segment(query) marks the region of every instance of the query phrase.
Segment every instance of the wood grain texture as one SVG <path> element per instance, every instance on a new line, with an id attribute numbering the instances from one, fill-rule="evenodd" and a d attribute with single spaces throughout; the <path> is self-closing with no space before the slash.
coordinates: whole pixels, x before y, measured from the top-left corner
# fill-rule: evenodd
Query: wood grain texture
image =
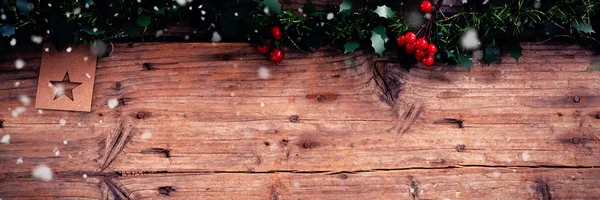
<path id="1" fill-rule="evenodd" d="M 121 177 L 117 184 L 122 186 L 131 199 L 163 198 L 180 199 L 194 198 L 199 199 L 413 199 L 570 199 L 595 199 L 600 198 L 600 190 L 595 189 L 599 183 L 600 169 L 543 169 L 521 168 L 474 168 L 442 169 L 423 169 L 388 171 L 371 171 L 356 173 L 317 174 L 305 173 L 278 173 L 244 174 L 221 173 L 211 174 L 185 174 L 156 175 Z"/>
<path id="2" fill-rule="evenodd" d="M 476 64 L 470 72 L 456 66 L 436 65 L 430 68 L 416 67 L 409 73 L 398 68 L 393 53 L 381 59 L 366 51 L 345 55 L 333 50 L 321 50 L 314 53 L 298 52 L 286 48 L 286 61 L 278 65 L 272 64 L 246 44 L 174 43 L 116 43 L 114 52 L 110 57 L 99 59 L 91 113 L 38 110 L 19 101 L 20 95 L 26 95 L 34 101 L 40 54 L 25 50 L 2 56 L 0 63 L 0 117 L 3 134 L 11 134 L 11 144 L 0 144 L 0 198 L 27 197 L 78 197 L 111 199 L 177 197 L 256 199 L 359 199 L 380 197 L 421 199 L 468 198 L 496 199 L 517 198 L 600 198 L 593 188 L 599 181 L 599 153 L 600 72 L 584 72 L 600 56 L 577 46 L 523 43 L 523 56 L 518 63 L 507 55 L 492 65 Z M 56 174 L 51 183 L 31 180 L 31 170 L 38 164 L 48 164 Z M 13 63 L 17 57 L 27 61 L 23 70 L 16 70 Z M 394 102 L 380 89 L 383 84 L 393 90 Z M 62 189 L 40 193 L 26 192 L 56 186 Z M 108 99 L 118 99 L 119 104 L 114 110 L 107 106 Z M 258 76 L 260 69 L 270 70 L 270 76 L 264 80 Z M 25 107 L 26 111 L 14 118 L 11 113 L 18 107 Z M 63 127 L 58 123 L 62 118 L 67 122 Z M 18 158 L 24 159 L 22 164 L 16 164 Z M 89 179 L 80 178 L 85 172 Z M 68 192 L 77 187 L 77 193 Z"/>

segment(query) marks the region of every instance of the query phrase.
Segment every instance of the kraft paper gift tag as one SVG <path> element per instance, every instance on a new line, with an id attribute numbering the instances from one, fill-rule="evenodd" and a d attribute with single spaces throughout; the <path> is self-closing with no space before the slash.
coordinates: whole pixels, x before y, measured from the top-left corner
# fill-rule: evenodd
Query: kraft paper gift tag
<path id="1" fill-rule="evenodd" d="M 92 98 L 96 68 L 97 57 L 92 51 L 89 45 L 82 44 L 78 46 L 73 45 L 58 51 L 51 42 L 43 45 L 42 55 L 35 106 L 35 108 L 61 110 L 90 112 L 91 108 Z"/>

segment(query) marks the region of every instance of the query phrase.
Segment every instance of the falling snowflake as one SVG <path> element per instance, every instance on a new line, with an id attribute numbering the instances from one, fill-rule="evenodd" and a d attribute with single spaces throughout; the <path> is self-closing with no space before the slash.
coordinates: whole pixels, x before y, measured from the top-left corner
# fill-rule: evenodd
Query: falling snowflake
<path id="1" fill-rule="evenodd" d="M 328 13 L 327 16 L 327 20 L 330 20 L 334 18 L 334 14 L 332 13 Z"/>
<path id="2" fill-rule="evenodd" d="M 22 157 L 19 157 L 16 162 L 16 164 L 22 164 L 23 162 L 23 161 Z"/>
<path id="3" fill-rule="evenodd" d="M 158 30 L 155 35 L 156 39 L 157 38 L 163 35 L 163 30 Z"/>
<path id="4" fill-rule="evenodd" d="M 537 9 L 541 8 L 541 1 L 540 0 L 536 0 L 534 3 L 534 8 Z"/>
<path id="5" fill-rule="evenodd" d="M 37 44 L 41 44 L 43 39 L 41 36 L 32 35 L 31 37 L 31 41 Z"/>
<path id="6" fill-rule="evenodd" d="M 260 104 L 260 107 L 264 107 L 265 105 L 262 101 Z"/>
<path id="7" fill-rule="evenodd" d="M 22 94 L 23 95 L 19 95 L 19 99 L 21 103 L 23 103 L 25 105 L 29 105 L 31 103 L 31 99 L 26 95 Z"/>
<path id="8" fill-rule="evenodd" d="M 468 50 L 478 49 L 479 48 L 481 43 L 478 37 L 478 34 L 476 30 L 469 28 L 461 37 L 461 45 L 463 49 Z"/>
<path id="9" fill-rule="evenodd" d="M 218 32 L 214 31 L 216 32 L 213 32 L 212 39 L 210 40 L 214 43 L 219 42 L 221 41 L 221 37 Z"/>
<path id="10" fill-rule="evenodd" d="M 18 81 L 14 83 L 14 86 L 17 87 L 20 85 L 20 81 L 19 83 Z"/>
<path id="11" fill-rule="evenodd" d="M 107 103 L 109 108 L 112 109 L 113 109 L 117 106 L 119 105 L 119 101 L 115 98 L 110 98 L 112 99 L 109 99 Z"/>
<path id="12" fill-rule="evenodd" d="M 17 108 L 13 109 L 11 113 L 13 117 L 17 117 L 22 113 L 26 111 L 26 108 L 24 107 L 15 107 Z"/>
<path id="13" fill-rule="evenodd" d="M 3 136 L 0 141 L 0 144 L 10 144 L 10 136 L 11 135 L 7 134 Z"/>
<path id="14" fill-rule="evenodd" d="M 71 52 L 72 51 L 72 47 L 68 47 L 66 50 L 67 52 Z"/>
<path id="15" fill-rule="evenodd" d="M 67 140 L 63 140 L 63 144 L 66 145 L 68 144 L 68 141 Z"/>
<path id="16" fill-rule="evenodd" d="M 264 13 L 268 15 L 270 11 L 268 7 L 265 7 L 263 11 L 264 11 Z"/>
<path id="17" fill-rule="evenodd" d="M 425 19 L 430 20 L 432 16 L 430 13 L 426 13 L 424 16 Z"/>
<path id="18" fill-rule="evenodd" d="M 61 126 L 65 126 L 67 122 L 65 119 L 60 119 L 59 123 L 60 125 Z"/>
<path id="19" fill-rule="evenodd" d="M 11 46 L 15 46 L 17 42 L 16 38 L 12 38 L 10 42 L 10 44 Z"/>
<path id="20" fill-rule="evenodd" d="M 55 85 L 49 84 L 49 87 L 53 87 L 54 89 L 54 93 L 55 91 L 56 96 L 60 96 L 64 95 L 65 89 L 65 85 L 63 84 L 57 84 Z"/>
<path id="21" fill-rule="evenodd" d="M 52 180 L 53 174 L 51 168 L 44 164 L 43 164 L 36 166 L 32 172 L 32 176 L 34 179 L 38 179 L 44 181 L 48 181 Z"/>
<path id="22" fill-rule="evenodd" d="M 87 174 L 83 174 L 83 178 L 86 179 L 87 179 L 88 175 L 87 177 Z"/>
<path id="23" fill-rule="evenodd" d="M 60 154 L 60 152 L 58 148 L 56 146 L 53 150 L 53 151 L 55 154 L 55 156 L 59 156 Z"/>
<path id="24" fill-rule="evenodd" d="M 20 59 L 15 60 L 15 66 L 17 70 L 18 68 L 18 70 L 23 68 L 25 66 L 25 62 L 22 58 L 18 58 Z"/>
<path id="25" fill-rule="evenodd" d="M 260 67 L 258 70 L 258 75 L 260 79 L 269 79 L 271 75 L 270 72 L 270 70 L 265 67 Z"/>
<path id="26" fill-rule="evenodd" d="M 43 110 L 39 109 L 38 112 L 39 114 L 43 114 Z"/>
<path id="27" fill-rule="evenodd" d="M 146 131 L 142 133 L 141 138 L 144 142 L 145 141 L 151 138 L 152 137 L 152 133 L 147 131 Z"/>

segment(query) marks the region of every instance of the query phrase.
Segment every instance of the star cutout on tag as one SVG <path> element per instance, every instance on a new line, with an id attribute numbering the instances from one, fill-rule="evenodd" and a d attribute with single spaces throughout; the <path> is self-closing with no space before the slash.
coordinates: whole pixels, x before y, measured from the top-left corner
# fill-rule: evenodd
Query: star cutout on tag
<path id="1" fill-rule="evenodd" d="M 71 82 L 69 76 L 68 72 L 66 72 L 64 77 L 62 81 L 50 81 L 55 90 L 54 100 L 58 99 L 59 97 L 64 96 L 68 97 L 71 101 L 74 101 L 73 92 L 72 90 L 82 84 L 83 83 L 75 82 Z"/>

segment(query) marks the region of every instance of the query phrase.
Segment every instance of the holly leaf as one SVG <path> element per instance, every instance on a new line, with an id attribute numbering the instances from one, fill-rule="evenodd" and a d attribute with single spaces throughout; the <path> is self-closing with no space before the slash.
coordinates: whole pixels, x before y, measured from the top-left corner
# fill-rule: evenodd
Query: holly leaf
<path id="1" fill-rule="evenodd" d="M 488 45 L 485 50 L 484 53 L 484 58 L 488 64 L 490 64 L 496 61 L 497 61 L 497 59 L 500 55 L 500 50 L 492 45 Z"/>
<path id="2" fill-rule="evenodd" d="M 372 30 L 371 33 L 372 33 L 371 40 L 371 45 L 377 54 L 379 54 L 379 56 L 383 56 L 382 55 L 385 50 L 385 43 L 387 40 L 388 39 L 386 33 L 385 34 L 385 29 L 384 27 L 380 25 Z"/>
<path id="3" fill-rule="evenodd" d="M 345 51 L 344 54 L 354 52 L 360 45 L 361 44 L 357 41 L 347 41 L 345 45 L 344 46 Z"/>
<path id="4" fill-rule="evenodd" d="M 465 53 L 466 52 L 462 52 L 458 54 L 458 58 L 457 60 L 461 65 L 461 66 L 469 71 L 470 71 L 473 63 L 471 54 Z"/>
<path id="5" fill-rule="evenodd" d="M 16 2 L 16 6 L 22 15 L 23 14 L 29 17 L 29 14 L 32 8 L 33 8 L 33 4 L 27 2 L 29 1 L 26 0 L 17 0 Z"/>
<path id="6" fill-rule="evenodd" d="M 139 37 L 141 36 L 141 32 L 140 29 L 131 22 L 126 22 L 122 25 L 122 29 L 126 31 L 127 34 L 131 37 Z"/>
<path id="7" fill-rule="evenodd" d="M 164 15 L 165 8 L 163 7 L 161 8 L 157 9 L 159 10 L 154 10 L 154 13 L 157 14 L 163 14 Z"/>
<path id="8" fill-rule="evenodd" d="M 352 1 L 350 0 L 344 0 L 340 5 L 339 13 L 345 13 L 350 12 L 352 5 Z"/>
<path id="9" fill-rule="evenodd" d="M 592 26 L 589 24 L 583 21 L 577 22 L 579 21 L 573 21 L 572 23 L 572 27 L 581 32 L 586 33 L 595 33 Z"/>
<path id="10" fill-rule="evenodd" d="M 264 0 L 263 2 L 267 7 L 269 9 L 269 13 L 278 14 L 281 12 L 281 4 L 277 1 L 279 0 Z"/>
<path id="11" fill-rule="evenodd" d="M 151 22 L 151 17 L 147 15 L 140 15 L 137 19 L 137 24 L 141 27 L 147 28 Z"/>
<path id="12" fill-rule="evenodd" d="M 310 15 L 315 12 L 317 11 L 315 6 L 312 2 L 311 0 L 310 0 L 308 1 L 307 1 L 304 5 L 302 9 L 304 13 L 308 14 L 309 15 Z"/>
<path id="13" fill-rule="evenodd" d="M 85 27 L 87 28 L 83 28 L 82 31 L 86 32 L 88 35 L 92 35 L 97 36 L 101 35 L 105 33 L 105 31 L 97 28 L 95 28 Z"/>
<path id="14" fill-rule="evenodd" d="M 3 36 L 9 37 L 14 34 L 15 34 L 15 27 L 11 25 L 7 24 L 0 26 L 0 32 L 2 35 Z"/>
<path id="15" fill-rule="evenodd" d="M 381 17 L 388 18 L 392 18 L 394 17 L 394 13 L 391 8 L 388 7 L 384 5 L 385 6 L 378 6 L 373 12 L 377 14 Z"/>
<path id="16" fill-rule="evenodd" d="M 511 57 L 513 58 L 518 62 L 520 57 L 522 56 L 522 48 L 519 43 L 520 42 L 515 42 L 513 43 L 508 45 L 508 50 Z"/>
<path id="17" fill-rule="evenodd" d="M 386 42 L 390 39 L 387 36 L 386 31 L 384 26 L 380 25 L 376 27 L 371 31 L 373 31 L 380 35 L 384 41 L 385 42 Z"/>

